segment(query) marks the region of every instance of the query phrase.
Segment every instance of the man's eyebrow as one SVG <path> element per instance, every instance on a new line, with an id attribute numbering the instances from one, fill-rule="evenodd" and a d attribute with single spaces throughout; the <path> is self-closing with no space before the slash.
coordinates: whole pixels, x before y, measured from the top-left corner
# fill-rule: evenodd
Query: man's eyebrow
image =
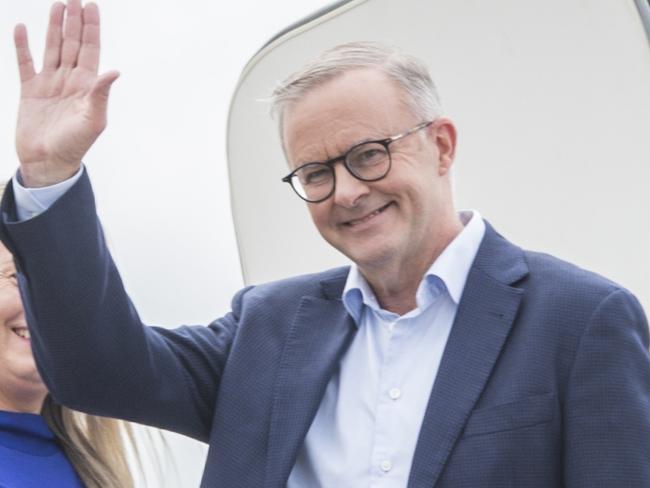
<path id="1" fill-rule="evenodd" d="M 373 142 L 385 139 L 383 138 L 369 137 L 367 137 L 350 146 L 346 152 L 355 147 L 359 145 L 364 144 L 369 142 Z"/>
<path id="2" fill-rule="evenodd" d="M 368 136 L 356 142 L 349 146 L 346 152 L 355 147 L 359 145 L 364 144 L 369 142 L 373 142 L 382 141 L 388 138 L 387 136 L 383 135 L 379 135 L 375 136 Z"/>
<path id="3" fill-rule="evenodd" d="M 368 136 L 358 141 L 353 143 L 347 147 L 347 149 L 335 156 L 329 158 L 323 159 L 314 159 L 301 161 L 296 167 L 298 168 L 305 165 L 313 163 L 322 163 L 343 157 L 345 155 L 354 148 L 360 145 L 370 142 L 384 141 L 388 137 L 374 137 Z"/>

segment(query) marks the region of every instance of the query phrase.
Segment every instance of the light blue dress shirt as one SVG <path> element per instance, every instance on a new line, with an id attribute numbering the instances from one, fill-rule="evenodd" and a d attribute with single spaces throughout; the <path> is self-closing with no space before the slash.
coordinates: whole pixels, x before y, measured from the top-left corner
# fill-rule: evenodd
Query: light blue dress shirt
<path id="1" fill-rule="evenodd" d="M 402 316 L 381 309 L 372 290 L 356 266 L 352 265 L 342 297 L 345 306 L 357 325 L 358 330 L 336 373 L 331 379 L 288 481 L 288 488 L 391 488 L 406 487 L 420 429 L 430 394 L 469 272 L 485 232 L 485 224 L 477 211 L 460 213 L 465 227 L 431 266 L 420 283 L 416 296 L 417 308 Z"/>

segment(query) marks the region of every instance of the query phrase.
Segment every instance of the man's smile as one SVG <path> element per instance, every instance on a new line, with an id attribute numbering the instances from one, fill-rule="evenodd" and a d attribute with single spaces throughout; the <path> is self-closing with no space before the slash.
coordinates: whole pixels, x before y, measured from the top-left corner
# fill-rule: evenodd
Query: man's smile
<path id="1" fill-rule="evenodd" d="M 348 227 L 356 227 L 369 222 L 382 213 L 390 206 L 396 202 L 391 201 L 384 205 L 359 218 L 354 219 L 343 222 L 342 225 Z"/>

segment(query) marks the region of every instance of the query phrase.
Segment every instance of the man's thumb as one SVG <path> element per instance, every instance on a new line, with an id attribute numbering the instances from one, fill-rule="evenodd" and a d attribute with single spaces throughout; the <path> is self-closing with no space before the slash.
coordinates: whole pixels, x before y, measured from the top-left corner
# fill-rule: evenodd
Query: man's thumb
<path id="1" fill-rule="evenodd" d="M 89 95 L 91 104 L 95 113 L 105 113 L 106 111 L 110 90 L 112 85 L 119 77 L 120 73 L 116 71 L 110 71 L 98 77 Z"/>

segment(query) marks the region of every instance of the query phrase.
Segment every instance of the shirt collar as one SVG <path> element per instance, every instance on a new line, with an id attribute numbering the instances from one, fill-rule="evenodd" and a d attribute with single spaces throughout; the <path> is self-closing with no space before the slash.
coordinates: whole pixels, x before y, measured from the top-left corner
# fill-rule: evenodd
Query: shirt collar
<path id="1" fill-rule="evenodd" d="M 469 273 L 485 233 L 485 222 L 476 210 L 470 211 L 461 211 L 459 215 L 464 225 L 463 229 L 434 262 L 425 275 L 425 279 L 430 276 L 438 277 L 442 280 L 455 304 L 459 304 Z"/>
<path id="2" fill-rule="evenodd" d="M 457 306 L 460 301 L 467 278 L 481 242 L 485 233 L 485 223 L 477 210 L 466 210 L 458 214 L 465 227 L 444 250 L 426 272 L 418 288 L 416 297 L 419 309 L 427 305 L 440 293 L 440 286 L 444 285 L 449 295 Z M 358 325 L 364 306 L 369 307 L 376 311 L 380 310 L 375 294 L 354 262 L 350 269 L 342 296 L 343 303 Z"/>

